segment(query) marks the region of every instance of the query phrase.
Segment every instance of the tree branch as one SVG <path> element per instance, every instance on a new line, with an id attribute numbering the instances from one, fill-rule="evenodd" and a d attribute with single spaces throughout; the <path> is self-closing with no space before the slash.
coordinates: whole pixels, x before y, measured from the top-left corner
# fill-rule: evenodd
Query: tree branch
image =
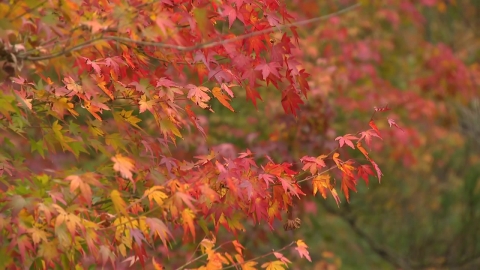
<path id="1" fill-rule="evenodd" d="M 59 52 L 44 56 L 34 57 L 19 54 L 17 57 L 25 60 L 38 61 L 46 60 L 60 56 L 64 54 L 78 50 L 92 45 L 97 42 L 107 40 L 147 46 L 153 46 L 159 48 L 171 49 L 184 52 L 214 47 L 231 43 L 248 38 L 265 34 L 290 27 L 305 25 L 324 20 L 346 13 L 360 6 L 360 2 L 348 7 L 327 15 L 317 17 L 310 19 L 295 22 L 249 33 L 237 36 L 233 38 L 207 42 L 198 44 L 193 46 L 185 46 L 169 44 L 160 42 L 142 41 L 134 40 L 129 38 L 117 36 L 106 36 L 100 37 L 90 40 L 68 49 L 65 49 Z"/>

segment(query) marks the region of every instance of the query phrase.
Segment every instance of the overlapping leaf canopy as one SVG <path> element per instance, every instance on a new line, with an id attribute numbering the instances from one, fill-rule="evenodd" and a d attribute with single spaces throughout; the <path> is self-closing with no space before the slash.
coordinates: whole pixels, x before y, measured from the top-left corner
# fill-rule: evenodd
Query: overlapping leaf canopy
<path id="1" fill-rule="evenodd" d="M 381 178 L 381 171 L 359 142 L 382 136 L 377 129 L 364 131 L 360 137 L 347 134 L 338 138 L 340 148 L 345 145 L 359 149 L 369 161 L 357 170 L 358 164 L 340 159 L 338 152 L 302 159 L 306 173 L 299 176 L 290 163 L 278 163 L 267 157 L 266 164 L 259 164 L 248 149 L 232 160 L 218 157 L 214 152 L 191 160 L 174 156 L 179 143 L 192 143 L 194 136 L 207 136 L 197 113 L 202 109 L 214 113 L 211 104 L 217 101 L 234 113 L 238 109 L 229 104 L 242 90 L 255 106 L 262 98 L 257 90 L 262 85 L 272 85 L 281 92 L 280 102 L 286 113 L 296 115 L 309 90 L 308 75 L 297 58 L 298 40 L 296 25 L 320 20 L 324 17 L 298 23 L 282 2 L 269 0 L 201 1 L 166 0 L 158 1 L 114 0 L 108 1 L 18 1 L 11 5 L 0 3 L 0 58 L 3 62 L 4 81 L 0 87 L 1 166 L 0 229 L 5 236 L 0 241 L 0 265 L 11 268 L 15 263 L 11 258 L 18 258 L 22 265 L 41 267 L 86 267 L 93 265 L 145 264 L 149 260 L 158 269 L 161 261 L 152 257 L 156 248 L 163 246 L 162 254 L 167 255 L 178 240 L 178 231 L 183 231 L 183 241 L 196 241 L 201 227 L 204 235 L 223 227 L 235 233 L 242 231 L 245 220 L 272 225 L 292 204 L 292 198 L 305 195 L 298 183 L 313 179 L 315 190 L 326 196 L 327 190 L 340 202 L 335 187 L 324 174 L 336 168 L 343 174 L 341 188 L 348 200 L 350 190 L 354 190 L 358 180 L 374 174 Z M 221 254 L 211 237 L 202 241 L 202 252 L 208 255 L 207 269 L 220 269 L 226 265 L 252 268 L 255 263 L 242 257 L 240 246 L 233 257 L 227 253 Z M 289 261 L 278 252 L 276 261 L 263 264 L 262 268 L 279 269 Z M 311 259 L 302 240 L 295 242 L 300 256 Z M 340 12 L 351 10 L 359 5 L 355 5 Z"/>

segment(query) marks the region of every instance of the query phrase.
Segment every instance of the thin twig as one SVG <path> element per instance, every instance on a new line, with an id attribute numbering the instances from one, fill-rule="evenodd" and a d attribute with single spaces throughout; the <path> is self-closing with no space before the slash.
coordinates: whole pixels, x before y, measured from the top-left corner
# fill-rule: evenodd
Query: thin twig
<path id="1" fill-rule="evenodd" d="M 117 36 L 105 36 L 93 39 L 57 53 L 38 57 L 31 57 L 23 55 L 17 56 L 26 60 L 35 61 L 47 60 L 71 52 L 90 46 L 97 42 L 107 40 L 150 46 L 161 48 L 171 49 L 184 52 L 214 47 L 231 43 L 252 37 L 269 33 L 289 27 L 305 25 L 324 20 L 346 13 L 360 6 L 360 2 L 339 11 L 326 15 L 322 16 L 278 26 L 237 36 L 233 38 L 207 42 L 198 44 L 193 46 L 183 46 L 164 43 L 160 42 L 142 41 L 134 40 L 129 38 Z"/>

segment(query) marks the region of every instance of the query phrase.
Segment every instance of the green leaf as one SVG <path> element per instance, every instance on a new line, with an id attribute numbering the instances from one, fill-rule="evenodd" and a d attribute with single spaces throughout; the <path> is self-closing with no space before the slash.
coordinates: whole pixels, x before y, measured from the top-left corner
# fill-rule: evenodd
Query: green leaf
<path id="1" fill-rule="evenodd" d="M 45 158 L 45 152 L 44 152 L 46 147 L 44 143 L 43 139 L 41 139 L 38 141 L 36 141 L 32 139 L 30 139 L 31 153 L 32 153 L 36 151 L 41 155 L 44 160 Z"/>
<path id="2" fill-rule="evenodd" d="M 169 132 L 173 133 L 176 136 L 180 138 L 183 138 L 182 135 L 177 127 L 173 122 L 168 119 L 162 119 L 160 122 L 160 127 L 163 134 L 167 134 Z"/>
<path id="3" fill-rule="evenodd" d="M 119 149 L 126 151 L 125 144 L 126 146 L 126 141 L 124 140 L 123 139 L 119 133 L 113 133 L 105 136 L 105 143 L 108 145 L 113 147 L 116 151 Z"/>

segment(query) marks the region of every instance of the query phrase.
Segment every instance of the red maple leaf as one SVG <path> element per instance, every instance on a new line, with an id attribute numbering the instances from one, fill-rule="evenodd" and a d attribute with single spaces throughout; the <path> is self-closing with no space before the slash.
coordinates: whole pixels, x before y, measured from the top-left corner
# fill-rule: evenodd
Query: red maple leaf
<path id="1" fill-rule="evenodd" d="M 299 110 L 299 105 L 304 103 L 293 87 L 288 88 L 282 92 L 282 101 L 281 99 L 282 105 L 284 110 L 286 114 L 290 113 L 296 116 L 296 111 Z"/>
<path id="2" fill-rule="evenodd" d="M 259 36 L 255 36 L 248 39 L 247 42 L 248 47 L 247 51 L 252 54 L 253 50 L 257 56 L 259 56 L 261 51 L 265 49 L 265 47 L 262 36 L 260 34 Z"/>
<path id="3" fill-rule="evenodd" d="M 231 28 L 232 25 L 237 17 L 237 12 L 235 8 L 234 8 L 230 5 L 223 5 L 222 8 L 223 10 L 222 15 L 228 17 L 229 24 L 229 28 Z M 240 13 L 239 15 L 241 15 Z"/>
<path id="4" fill-rule="evenodd" d="M 376 137 L 382 139 L 375 130 L 371 129 L 360 133 L 361 136 L 359 140 L 365 139 L 365 141 L 370 147 L 371 139 L 372 137 Z"/>
<path id="5" fill-rule="evenodd" d="M 353 149 L 355 149 L 355 148 L 351 140 L 358 140 L 358 138 L 357 137 L 352 135 L 353 134 L 345 134 L 347 135 L 337 137 L 335 140 L 335 141 L 339 141 L 339 143 L 340 149 L 345 144 L 349 146 Z"/>
<path id="6" fill-rule="evenodd" d="M 378 180 L 379 178 L 379 183 L 381 182 L 381 178 L 383 175 L 383 174 L 380 169 L 378 165 L 372 160 L 370 160 L 370 161 L 375 169 L 377 174 Z"/>
<path id="7" fill-rule="evenodd" d="M 246 96 L 247 100 L 251 100 L 255 107 L 256 109 L 257 107 L 257 99 L 261 100 L 263 101 L 259 93 L 254 89 L 249 86 L 251 85 L 247 85 L 246 88 Z"/>
<path id="8" fill-rule="evenodd" d="M 255 69 L 255 70 L 259 70 L 263 73 L 262 74 L 264 80 L 271 74 L 278 78 L 280 77 L 280 74 L 278 73 L 278 69 L 282 68 L 278 62 L 271 62 L 269 63 L 265 63 L 258 65 Z"/>
<path id="9" fill-rule="evenodd" d="M 304 165 L 302 168 L 303 171 L 310 170 L 311 175 L 316 174 L 316 173 L 320 167 L 321 168 L 322 168 L 326 166 L 326 165 L 323 159 L 327 157 L 326 155 L 322 155 L 315 158 L 316 157 L 303 156 L 300 160 Z"/>
<path id="10" fill-rule="evenodd" d="M 395 121 L 395 120 L 389 118 L 388 121 L 390 127 L 392 127 L 392 125 L 399 129 L 403 131 L 403 129 L 398 126 Z"/>
<path id="11" fill-rule="evenodd" d="M 357 176 L 358 178 L 362 178 L 365 182 L 367 186 L 369 183 L 369 175 L 375 176 L 370 166 L 368 165 L 361 165 L 357 167 Z"/>
<path id="12" fill-rule="evenodd" d="M 299 254 L 301 258 L 305 258 L 309 261 L 311 262 L 312 261 L 310 255 L 309 256 L 309 251 L 307 250 L 308 246 L 305 244 L 303 240 L 299 240 L 296 242 L 297 246 L 296 248 L 295 248 Z"/>
<path id="13" fill-rule="evenodd" d="M 374 122 L 373 119 L 369 121 L 369 126 L 373 128 L 378 135 L 379 136 L 381 137 L 381 135 L 378 128 Z"/>
<path id="14" fill-rule="evenodd" d="M 302 71 L 301 69 L 296 77 L 297 81 L 304 96 L 307 97 L 307 91 L 311 89 L 310 88 L 307 79 L 310 75 L 308 72 L 307 74 L 303 68 Z"/>

